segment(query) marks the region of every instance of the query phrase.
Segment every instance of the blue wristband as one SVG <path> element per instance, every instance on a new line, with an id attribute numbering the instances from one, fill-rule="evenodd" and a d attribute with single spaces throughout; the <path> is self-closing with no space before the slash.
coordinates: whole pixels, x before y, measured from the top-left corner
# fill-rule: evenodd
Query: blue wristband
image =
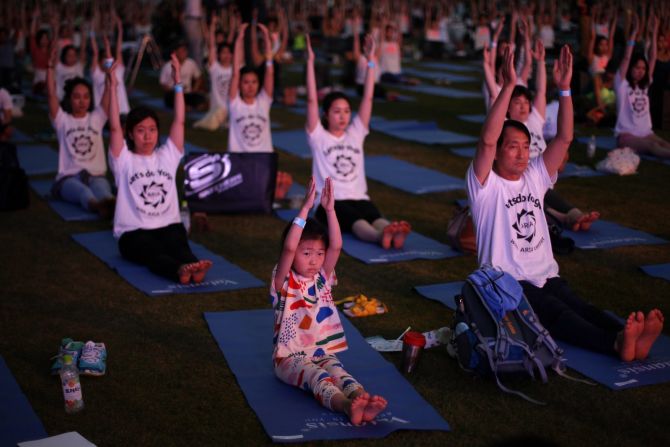
<path id="1" fill-rule="evenodd" d="M 299 217 L 295 217 L 292 223 L 298 226 L 303 229 L 305 229 L 304 228 L 306 224 L 306 220 L 303 219 Z"/>
<path id="2" fill-rule="evenodd" d="M 183 93 L 183 84 L 181 83 L 176 83 L 174 87 L 174 92 L 177 93 Z"/>
<path id="3" fill-rule="evenodd" d="M 114 59 L 112 58 L 105 58 L 103 62 L 103 67 L 106 69 L 110 69 L 114 62 Z"/>
<path id="4" fill-rule="evenodd" d="M 367 64 L 368 68 L 374 69 L 375 67 L 375 62 L 373 61 L 369 61 Z"/>
<path id="5" fill-rule="evenodd" d="M 635 40 L 628 40 L 627 43 L 628 46 L 635 46 L 636 42 Z"/>
<path id="6" fill-rule="evenodd" d="M 571 90 L 569 89 L 567 90 L 560 90 L 559 92 L 559 96 L 568 97 L 572 96 L 571 95 Z"/>

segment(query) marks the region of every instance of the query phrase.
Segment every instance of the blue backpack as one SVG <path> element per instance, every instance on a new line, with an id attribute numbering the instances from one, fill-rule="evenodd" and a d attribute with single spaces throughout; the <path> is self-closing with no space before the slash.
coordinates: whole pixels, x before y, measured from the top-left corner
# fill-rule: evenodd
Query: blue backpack
<path id="1" fill-rule="evenodd" d="M 455 295 L 456 309 L 452 330 L 452 337 L 447 350 L 457 359 L 462 369 L 481 376 L 493 375 L 499 388 L 503 391 L 517 395 L 533 403 L 544 405 L 544 403 L 531 398 L 519 391 L 510 389 L 501 382 L 500 374 L 509 373 L 528 373 L 533 379 L 538 375 L 544 384 L 548 381 L 547 368 L 552 369 L 561 376 L 591 384 L 591 382 L 572 378 L 565 374 L 565 360 L 562 356 L 563 351 L 555 342 L 549 333 L 541 324 L 526 298 L 520 285 L 510 274 L 485 265 L 468 276 L 460 295 Z"/>

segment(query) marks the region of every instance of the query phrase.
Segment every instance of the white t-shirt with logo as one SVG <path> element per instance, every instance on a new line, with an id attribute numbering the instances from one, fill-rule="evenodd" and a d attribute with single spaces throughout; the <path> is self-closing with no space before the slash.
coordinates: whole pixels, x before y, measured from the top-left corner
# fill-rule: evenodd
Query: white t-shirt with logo
<path id="1" fill-rule="evenodd" d="M 312 171 L 315 179 L 316 189 L 320 192 L 324 186 L 326 177 L 330 177 L 333 181 L 335 200 L 368 200 L 364 161 L 363 142 L 369 130 L 356 115 L 342 136 L 338 138 L 323 128 L 320 121 L 312 133 L 307 133 L 307 140 L 313 156 Z"/>
<path id="2" fill-rule="evenodd" d="M 55 67 L 56 93 L 59 101 L 63 99 L 64 95 L 64 87 L 67 80 L 72 79 L 76 77 L 84 77 L 84 68 L 82 64 L 78 62 L 71 66 L 68 66 L 58 62 Z"/>
<path id="3" fill-rule="evenodd" d="M 468 169 L 466 176 L 469 202 L 471 206 L 477 246 L 479 265 L 491 265 L 502 269 L 518 280 L 526 280 L 538 287 L 542 287 L 547 279 L 558 276 L 558 265 L 553 256 L 548 228 L 543 209 L 543 202 L 546 191 L 552 186 L 557 178 L 550 178 L 542 157 L 538 157 L 530 161 L 528 167 L 519 180 L 513 181 L 504 179 L 491 170 L 485 184 L 481 185 L 475 174 L 472 163 Z"/>
<path id="4" fill-rule="evenodd" d="M 229 106 L 229 119 L 230 127 L 229 132 L 228 151 L 233 152 L 273 152 L 273 149 L 270 130 L 270 109 L 272 102 L 272 98 L 267 95 L 263 88 L 256 97 L 251 105 L 244 102 L 239 94 L 231 99 Z"/>
<path id="5" fill-rule="evenodd" d="M 381 50 L 379 60 L 379 70 L 382 74 L 385 73 L 395 74 L 397 75 L 401 74 L 401 50 L 398 41 L 383 41 L 381 44 Z"/>
<path id="6" fill-rule="evenodd" d="M 617 107 L 617 120 L 614 132 L 617 136 L 623 133 L 631 134 L 638 137 L 645 137 L 653 133 L 650 111 L 648 92 L 648 87 L 643 89 L 631 87 L 627 79 L 622 75 L 620 71 L 617 71 L 614 82 Z"/>
<path id="7" fill-rule="evenodd" d="M 130 107 L 125 86 L 125 66 L 119 65 L 114 72 L 117 79 L 117 98 L 120 114 L 128 114 L 130 110 Z M 91 72 L 93 84 L 94 101 L 95 106 L 100 105 L 105 88 L 105 74 L 97 65 Z"/>
<path id="8" fill-rule="evenodd" d="M 109 153 L 110 166 L 114 175 L 118 192 L 114 217 L 114 237 L 118 239 L 125 232 L 140 229 L 155 229 L 181 222 L 176 184 L 176 172 L 183 154 L 169 138 L 164 144 L 156 148 L 150 156 L 140 155 L 130 151 L 125 143 L 118 158 Z"/>
<path id="9" fill-rule="evenodd" d="M 88 113 L 83 117 L 77 118 L 59 108 L 57 114 L 52 123 L 57 135 L 59 144 L 59 165 L 56 180 L 66 176 L 74 175 L 85 169 L 92 175 L 99 176 L 105 174 L 107 169 L 102 136 L 102 131 L 107 119 L 106 113 L 99 107 Z"/>
<path id="10" fill-rule="evenodd" d="M 224 67 L 216 60 L 212 65 L 209 66 L 210 86 L 210 92 L 211 108 L 227 108 L 230 88 L 230 82 L 232 78 L 232 66 Z"/>
<path id="11" fill-rule="evenodd" d="M 543 136 L 543 131 L 545 120 L 539 113 L 536 108 L 533 107 L 527 119 L 524 123 L 530 132 L 531 137 L 529 149 L 530 153 L 529 155 L 531 159 L 541 155 L 546 149 L 546 142 Z"/>

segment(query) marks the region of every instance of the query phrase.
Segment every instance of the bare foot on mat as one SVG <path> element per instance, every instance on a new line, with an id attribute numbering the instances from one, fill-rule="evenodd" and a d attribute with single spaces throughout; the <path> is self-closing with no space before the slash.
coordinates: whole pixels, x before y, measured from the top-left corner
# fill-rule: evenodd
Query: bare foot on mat
<path id="1" fill-rule="evenodd" d="M 204 279 L 207 272 L 211 267 L 213 263 L 209 260 L 200 260 L 198 263 L 198 267 L 193 273 L 192 278 L 195 283 L 201 283 Z"/>
<path id="2" fill-rule="evenodd" d="M 636 343 L 644 328 L 644 317 L 643 313 L 638 311 L 639 312 L 632 312 L 627 319 L 623 330 L 618 341 L 618 351 L 622 361 L 629 362 L 635 359 Z"/>
<path id="3" fill-rule="evenodd" d="M 381 413 L 387 406 L 387 401 L 381 396 L 375 395 L 370 398 L 366 407 L 363 414 L 363 421 L 368 422 L 374 420 L 380 412 Z"/>
<path id="4" fill-rule="evenodd" d="M 642 360 L 646 359 L 652 346 L 662 331 L 664 322 L 664 317 L 660 310 L 654 309 L 647 314 L 644 324 L 644 328 L 636 342 L 635 355 L 635 360 Z"/>
<path id="5" fill-rule="evenodd" d="M 363 415 L 369 400 L 369 394 L 364 393 L 360 395 L 355 397 L 351 401 L 349 412 L 350 421 L 355 425 L 360 425 L 363 420 Z"/>

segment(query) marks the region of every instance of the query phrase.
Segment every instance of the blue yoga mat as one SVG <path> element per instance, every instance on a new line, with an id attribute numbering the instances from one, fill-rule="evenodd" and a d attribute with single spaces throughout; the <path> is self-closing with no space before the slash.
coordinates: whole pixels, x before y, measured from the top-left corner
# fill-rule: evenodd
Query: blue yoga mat
<path id="1" fill-rule="evenodd" d="M 467 115 L 458 115 L 457 117 L 462 120 L 465 121 L 473 123 L 482 124 L 483 124 L 485 120 L 487 115 L 485 114 L 469 114 Z"/>
<path id="2" fill-rule="evenodd" d="M 616 149 L 617 145 L 616 137 L 612 136 L 596 136 L 596 145 L 597 149 L 608 150 Z M 580 143 L 584 144 L 588 144 L 590 140 L 590 136 L 586 136 L 582 137 L 578 137 L 577 140 Z"/>
<path id="3" fill-rule="evenodd" d="M 343 233 L 343 250 L 349 255 L 367 264 L 389 263 L 420 259 L 441 259 L 463 255 L 449 247 L 449 246 L 415 232 L 410 232 L 404 244 L 403 249 L 393 249 L 385 250 L 380 245 L 360 240 L 350 233 Z M 297 214 L 299 210 L 286 209 L 274 211 L 278 217 L 287 222 L 292 220 Z"/>
<path id="4" fill-rule="evenodd" d="M 593 177 L 606 175 L 605 173 L 595 170 L 588 166 L 578 165 L 570 162 L 566 164 L 564 171 L 559 174 L 559 178 L 578 177 Z"/>
<path id="5" fill-rule="evenodd" d="M 29 441 L 44 438 L 48 436 L 40 420 L 34 411 L 25 395 L 23 393 L 2 356 L 0 356 L 0 446 L 16 446 L 18 442 Z"/>
<path id="6" fill-rule="evenodd" d="M 195 256 L 200 259 L 210 259 L 214 264 L 208 272 L 205 281 L 200 284 L 181 285 L 150 272 L 146 267 L 132 263 L 122 258 L 118 250 L 117 242 L 113 237 L 111 231 L 102 231 L 100 232 L 73 234 L 72 238 L 115 271 L 133 286 L 150 296 L 160 296 L 173 293 L 203 293 L 243 289 L 263 286 L 264 282 L 207 249 L 202 245 L 189 241 L 192 250 Z"/>
<path id="7" fill-rule="evenodd" d="M 414 120 L 389 120 L 379 117 L 374 117 L 371 122 L 371 129 L 408 141 L 414 141 L 425 144 L 460 144 L 476 142 L 477 138 L 472 136 L 444 130 L 438 128 L 436 123 L 432 122 L 421 122 Z"/>
<path id="8" fill-rule="evenodd" d="M 51 187 L 54 181 L 48 180 L 34 180 L 34 179 L 29 182 L 32 189 L 43 198 L 46 199 L 50 207 L 65 221 L 88 221 L 99 220 L 100 218 L 98 214 L 83 209 L 80 205 L 66 202 L 51 198 L 50 195 Z"/>
<path id="9" fill-rule="evenodd" d="M 451 83 L 470 82 L 474 82 L 478 80 L 478 78 L 473 76 L 436 71 L 424 70 L 417 68 L 408 67 L 402 69 L 402 76 L 420 77 L 432 80 L 445 80 Z"/>
<path id="10" fill-rule="evenodd" d="M 647 359 L 643 361 L 623 362 L 613 355 L 602 354 L 573 346 L 563 341 L 557 341 L 560 347 L 564 349 L 564 356 L 567 360 L 567 366 L 613 390 L 619 390 L 653 384 L 664 383 L 670 381 L 670 337 L 662 335 L 654 345 Z M 418 286 L 414 289 L 424 296 L 442 303 L 450 309 L 455 311 L 454 295 L 459 294 L 464 282 L 459 281 L 425 286 Z"/>
<path id="11" fill-rule="evenodd" d="M 17 150 L 20 166 L 24 169 L 27 175 L 35 175 L 56 173 L 58 169 L 58 155 L 57 151 L 48 146 L 42 145 L 20 145 Z"/>
<path id="12" fill-rule="evenodd" d="M 22 144 L 34 142 L 32 138 L 18 129 L 17 128 L 13 128 L 11 141 L 18 144 Z"/>
<path id="13" fill-rule="evenodd" d="M 457 178 L 428 168 L 422 167 L 388 156 L 367 156 L 365 159 L 367 177 L 381 182 L 391 186 L 413 194 L 423 194 L 433 192 L 441 192 L 459 189 L 465 189 L 465 183 L 463 179 Z"/>
<path id="14" fill-rule="evenodd" d="M 478 92 L 447 87 L 430 85 L 421 84 L 413 86 L 403 85 L 399 87 L 409 90 L 413 92 L 459 99 L 466 98 L 482 98 L 482 93 Z"/>
<path id="15" fill-rule="evenodd" d="M 433 69 L 440 70 L 445 70 L 459 72 L 475 72 L 482 71 L 481 65 L 466 65 L 448 62 L 442 62 L 436 61 L 434 62 L 422 62 L 416 67 Z"/>
<path id="16" fill-rule="evenodd" d="M 646 273 L 651 276 L 661 278 L 670 281 L 670 263 L 665 264 L 647 265 L 639 267 Z"/>
<path id="17" fill-rule="evenodd" d="M 474 147 L 469 147 L 465 148 L 450 148 L 450 152 L 451 152 L 455 155 L 467 158 L 474 158 L 476 150 L 476 148 Z"/>
<path id="18" fill-rule="evenodd" d="M 306 133 L 304 129 L 299 129 L 297 130 L 291 130 L 275 132 L 272 133 L 272 141 L 274 146 L 283 151 L 304 159 L 311 158 L 312 155 L 308 145 Z"/>
<path id="19" fill-rule="evenodd" d="M 296 197 L 294 196 L 303 197 L 306 193 L 306 187 L 298 183 L 294 182 L 293 182 L 291 186 L 287 192 L 286 197 L 290 198 L 291 197 Z"/>
<path id="20" fill-rule="evenodd" d="M 357 330 L 345 317 L 341 317 L 350 349 L 337 354 L 345 368 L 372 393 L 383 396 L 388 402 L 387 409 L 373 422 L 354 427 L 345 415 L 329 411 L 320 405 L 311 394 L 281 382 L 274 374 L 272 366 L 272 338 L 273 310 L 259 310 L 228 312 L 205 312 L 204 317 L 225 358 L 249 404 L 260 420 L 268 436 L 275 442 L 297 442 L 365 438 L 382 438 L 397 430 L 431 430 L 450 431 L 449 425 L 412 387 L 392 364 L 371 348 Z"/>
<path id="21" fill-rule="evenodd" d="M 573 232 L 566 229 L 566 235 L 574 240 L 576 247 L 583 249 L 590 249 L 609 248 L 622 246 L 639 245 L 650 245 L 667 243 L 668 241 L 644 232 L 625 227 L 610 221 L 602 220 L 598 220 L 594 222 L 589 231 L 585 231 Z"/>

